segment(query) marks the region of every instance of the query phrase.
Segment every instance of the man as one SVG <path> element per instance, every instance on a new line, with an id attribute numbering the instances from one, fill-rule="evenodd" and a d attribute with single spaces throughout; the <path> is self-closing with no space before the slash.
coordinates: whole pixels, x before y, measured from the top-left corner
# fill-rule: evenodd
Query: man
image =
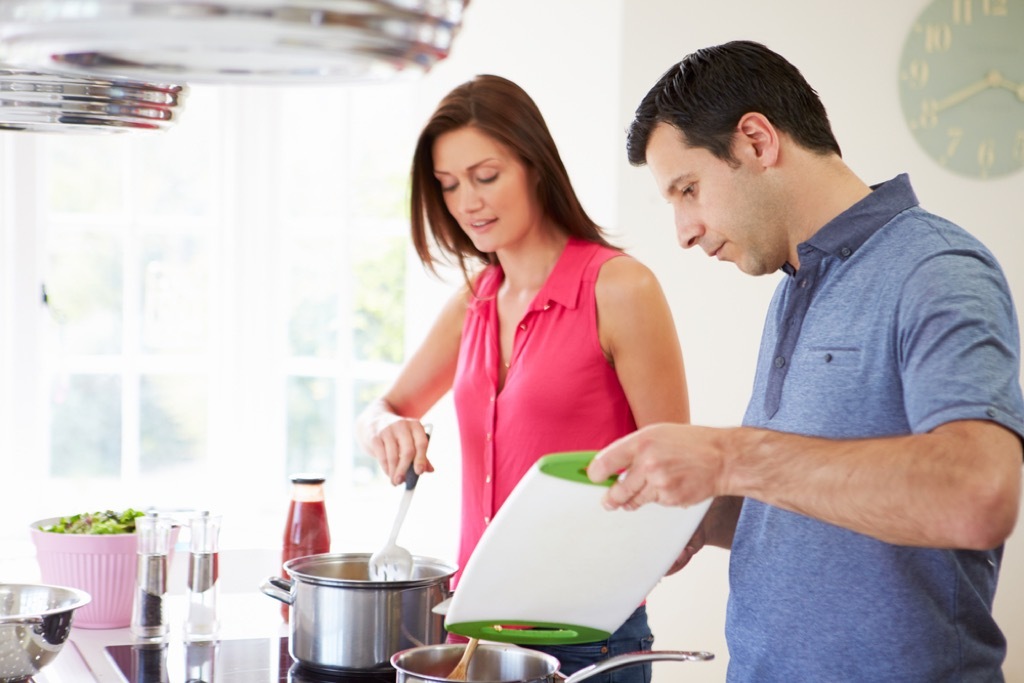
<path id="1" fill-rule="evenodd" d="M 990 614 L 1005 540 L 1013 529 L 1020 504 L 1024 402 L 1020 389 L 1019 331 L 1007 283 L 992 254 L 964 230 L 920 208 L 905 175 L 869 188 L 845 164 L 818 96 L 794 66 L 759 43 L 735 42 L 696 51 L 664 74 L 639 105 L 626 143 L 631 164 L 649 166 L 660 192 L 672 204 L 680 246 L 696 247 L 752 276 L 785 271 L 768 312 L 752 395 L 742 427 L 726 429 L 670 424 L 650 425 L 602 450 L 588 471 L 595 482 L 625 469 L 604 500 L 608 507 L 632 509 L 651 502 L 685 506 L 716 495 L 716 501 L 676 567 L 707 543 L 731 549 L 728 617 L 729 681 L 923 681 L 1001 681 L 1006 641 Z"/>

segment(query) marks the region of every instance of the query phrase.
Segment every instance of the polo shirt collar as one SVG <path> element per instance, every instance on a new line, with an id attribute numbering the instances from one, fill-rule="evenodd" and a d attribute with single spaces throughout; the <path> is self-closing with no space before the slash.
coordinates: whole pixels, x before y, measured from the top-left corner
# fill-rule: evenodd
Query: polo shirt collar
<path id="1" fill-rule="evenodd" d="M 812 249 L 831 255 L 842 260 L 848 259 L 874 234 L 900 213 L 920 204 L 912 188 L 907 174 L 901 174 L 889 181 L 871 186 L 872 192 L 827 223 L 806 241 L 797 246 L 798 253 L 802 255 Z M 788 262 L 781 267 L 785 273 L 792 276 L 797 272 Z"/>

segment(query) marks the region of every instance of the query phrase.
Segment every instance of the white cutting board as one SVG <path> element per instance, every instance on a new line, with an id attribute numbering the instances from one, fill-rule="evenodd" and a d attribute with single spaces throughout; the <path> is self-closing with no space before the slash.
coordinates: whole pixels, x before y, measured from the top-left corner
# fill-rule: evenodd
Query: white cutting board
<path id="1" fill-rule="evenodd" d="M 648 504 L 635 511 L 607 511 L 600 503 L 611 481 L 593 485 L 584 473 L 595 451 L 552 454 L 541 458 L 518 484 L 486 530 L 465 567 L 447 611 L 445 628 L 452 633 L 494 641 L 524 644 L 559 644 L 602 640 L 617 629 L 644 600 L 685 547 L 709 507 L 711 499 L 687 508 Z"/>

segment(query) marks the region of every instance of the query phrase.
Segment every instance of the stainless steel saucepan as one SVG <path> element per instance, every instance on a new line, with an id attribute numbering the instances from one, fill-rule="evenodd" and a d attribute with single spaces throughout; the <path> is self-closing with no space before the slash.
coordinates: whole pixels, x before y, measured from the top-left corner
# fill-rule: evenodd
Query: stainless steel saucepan
<path id="1" fill-rule="evenodd" d="M 560 664 L 555 657 L 536 651 L 514 645 L 496 644 L 480 644 L 473 654 L 465 680 L 474 683 L 575 683 L 611 670 L 652 661 L 709 661 L 715 656 L 708 652 L 662 651 L 643 651 L 614 656 L 597 664 L 585 668 L 567 677 L 558 672 Z M 459 661 L 466 646 L 457 644 L 446 644 L 411 648 L 397 653 L 390 660 L 396 672 L 396 683 L 440 683 L 449 680 L 448 676 Z"/>
<path id="2" fill-rule="evenodd" d="M 392 653 L 409 647 L 444 643 L 443 617 L 432 612 L 432 608 L 450 596 L 450 580 L 457 569 L 439 560 L 418 556 L 413 557 L 412 575 L 406 580 L 384 581 L 370 580 L 368 574 L 369 553 L 311 555 L 288 561 L 283 567 L 292 579 L 271 576 L 260 588 L 265 594 L 291 606 L 289 625 L 289 653 L 299 663 L 315 669 L 371 670 L 388 668 Z"/>

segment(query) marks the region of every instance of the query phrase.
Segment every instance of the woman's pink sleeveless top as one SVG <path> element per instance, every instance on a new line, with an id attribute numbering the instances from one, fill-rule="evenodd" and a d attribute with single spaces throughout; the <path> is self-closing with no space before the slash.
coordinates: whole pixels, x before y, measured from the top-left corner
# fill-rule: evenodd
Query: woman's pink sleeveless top
<path id="1" fill-rule="evenodd" d="M 463 568 L 487 525 L 529 468 L 544 454 L 601 448 L 636 429 L 634 418 L 615 371 L 605 357 L 598 339 L 595 287 L 600 267 L 610 258 L 624 255 L 618 250 L 571 238 L 550 275 L 519 323 L 504 387 L 498 390 L 500 356 L 496 294 L 505 276 L 499 266 L 490 266 L 479 276 L 477 299 L 469 306 L 464 325 L 453 391 L 460 432 L 462 456 L 462 512 L 458 567 Z"/>

